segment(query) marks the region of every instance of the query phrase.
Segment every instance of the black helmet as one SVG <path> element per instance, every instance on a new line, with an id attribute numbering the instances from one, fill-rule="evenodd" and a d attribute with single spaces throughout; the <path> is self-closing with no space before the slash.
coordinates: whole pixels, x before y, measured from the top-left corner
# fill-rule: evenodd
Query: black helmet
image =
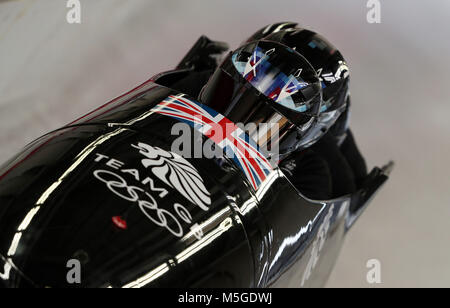
<path id="1" fill-rule="evenodd" d="M 279 138 L 275 140 L 271 137 L 269 131 L 262 135 L 259 131 L 257 137 L 253 131 L 246 131 L 263 149 L 272 150 L 276 147 L 281 155 L 288 154 L 302 146 L 301 142 L 308 131 L 315 126 L 320 109 L 322 98 L 322 92 L 320 80 L 311 64 L 302 56 L 284 44 L 262 40 L 258 40 L 244 45 L 228 55 L 217 69 L 203 89 L 198 99 L 236 123 L 249 124 L 265 124 L 272 125 L 277 124 Z"/>
<path id="2" fill-rule="evenodd" d="M 262 39 L 281 43 L 295 50 L 306 58 L 313 66 L 320 78 L 323 90 L 323 102 L 320 111 L 319 122 L 315 129 L 309 132 L 309 136 L 305 137 L 309 140 L 317 140 L 332 126 L 349 105 L 349 69 L 345 60 L 340 52 L 322 36 L 312 31 L 296 27 L 298 24 L 286 22 L 267 26 L 257 32 L 247 40 L 247 43 L 256 40 Z"/>
<path id="3" fill-rule="evenodd" d="M 253 35 L 240 45 L 244 45 L 247 43 L 263 39 L 270 34 L 275 33 L 282 30 L 295 28 L 297 25 L 297 23 L 291 22 L 279 22 L 281 23 L 270 24 L 254 33 Z"/>

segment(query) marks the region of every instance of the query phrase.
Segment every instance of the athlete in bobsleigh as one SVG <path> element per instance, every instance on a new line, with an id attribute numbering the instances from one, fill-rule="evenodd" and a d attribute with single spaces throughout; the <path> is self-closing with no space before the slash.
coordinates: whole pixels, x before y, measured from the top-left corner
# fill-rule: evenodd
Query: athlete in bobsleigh
<path id="1" fill-rule="evenodd" d="M 0 168 L 0 287 L 315 287 L 324 285 L 334 265 L 345 235 L 387 179 L 393 164 L 367 172 L 365 160 L 358 150 L 349 127 L 350 103 L 348 66 L 340 52 L 320 35 L 291 23 L 278 23 L 263 28 L 227 55 L 219 66 L 216 61 L 229 48 L 224 44 L 201 37 L 175 70 L 158 74 L 140 86 L 77 120 L 36 140 Z M 171 149 L 177 137 L 170 132 L 180 122 L 224 153 L 222 157 L 208 158 L 183 157 Z M 278 130 L 257 134 L 237 128 L 237 124 L 273 124 Z M 234 133 L 219 138 L 210 128 L 231 125 Z M 77 278 L 76 271 L 69 266 L 78 264 L 83 275 Z"/>
<path id="2" fill-rule="evenodd" d="M 345 60 L 339 51 L 322 36 L 312 31 L 297 27 L 297 23 L 276 23 L 263 28 L 248 39 L 234 53 L 230 53 L 216 70 L 215 58 L 227 49 L 226 44 L 202 37 L 174 71 L 164 73 L 156 78 L 155 82 L 164 84 L 198 99 L 202 103 L 223 114 L 236 123 L 269 123 L 274 120 L 280 129 L 278 133 L 282 135 L 282 141 L 278 144 L 279 156 L 278 162 L 281 168 L 299 190 L 311 199 L 326 200 L 353 193 L 362 187 L 367 178 L 367 169 L 365 161 L 357 147 L 349 126 L 350 108 L 349 69 Z M 387 173 L 392 167 L 392 163 L 383 168 Z M 258 145 L 267 148 L 267 143 Z"/>

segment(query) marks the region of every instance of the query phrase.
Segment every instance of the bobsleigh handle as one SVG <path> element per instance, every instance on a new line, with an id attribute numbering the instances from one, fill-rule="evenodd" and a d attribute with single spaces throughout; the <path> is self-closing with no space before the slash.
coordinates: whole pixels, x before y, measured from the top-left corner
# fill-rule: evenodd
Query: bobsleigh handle
<path id="1" fill-rule="evenodd" d="M 389 178 L 389 176 L 393 169 L 395 165 L 393 161 L 391 161 L 384 166 L 380 168 L 376 166 L 369 174 L 366 180 L 360 189 L 355 193 L 351 197 L 351 202 L 349 210 L 346 221 L 346 230 L 350 229 L 361 215 L 370 203 L 380 189 Z"/>
<path id="2" fill-rule="evenodd" d="M 207 36 L 201 36 L 177 66 L 176 69 L 205 70 L 209 69 L 213 70 L 216 69 L 218 63 L 217 62 L 216 56 L 220 55 L 229 49 L 228 43 L 210 40 Z"/>

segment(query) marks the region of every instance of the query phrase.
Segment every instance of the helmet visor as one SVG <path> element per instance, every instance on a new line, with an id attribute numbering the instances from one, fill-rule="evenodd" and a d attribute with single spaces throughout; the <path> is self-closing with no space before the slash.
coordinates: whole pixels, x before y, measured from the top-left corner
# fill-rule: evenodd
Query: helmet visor
<path id="1" fill-rule="evenodd" d="M 246 45 L 233 53 L 231 59 L 235 70 L 249 83 L 277 107 L 293 114 L 302 114 L 310 116 L 316 116 L 320 108 L 321 100 L 321 85 L 318 77 L 312 66 L 299 54 L 293 50 L 283 45 L 277 43 L 261 41 Z"/>
<path id="2" fill-rule="evenodd" d="M 279 154 L 284 154 L 295 150 L 301 136 L 312 124 L 317 119 L 305 113 L 288 111 L 289 117 L 278 108 L 274 108 L 274 103 L 242 77 L 234 67 L 231 61 L 225 61 L 222 67 L 218 68 L 200 94 L 200 101 L 226 117 L 233 122 L 240 125 L 267 155 L 275 158 Z M 228 60 L 232 59 L 230 54 Z"/>

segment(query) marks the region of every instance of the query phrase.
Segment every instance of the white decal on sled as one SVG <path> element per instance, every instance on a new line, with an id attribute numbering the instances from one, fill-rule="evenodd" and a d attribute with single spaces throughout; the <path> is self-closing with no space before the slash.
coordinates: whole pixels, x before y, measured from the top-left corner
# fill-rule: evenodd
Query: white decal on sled
<path id="1" fill-rule="evenodd" d="M 147 158 L 141 160 L 143 166 L 150 169 L 156 177 L 157 177 L 167 185 L 175 189 L 188 200 L 197 205 L 204 211 L 209 211 L 208 207 L 211 203 L 210 195 L 205 186 L 203 180 L 197 170 L 185 159 L 178 154 L 162 150 L 162 149 L 148 145 L 144 143 L 140 143 L 136 146 L 132 146 L 140 150 L 140 153 Z"/>
<path id="2" fill-rule="evenodd" d="M 193 221 L 192 215 L 182 204 L 176 203 L 169 209 L 160 209 L 154 195 L 162 199 L 170 193 L 167 189 L 156 186 L 154 180 L 148 176 L 143 177 L 142 172 L 137 169 L 130 169 L 125 167 L 125 162 L 97 153 L 95 163 L 103 162 L 105 166 L 112 170 L 101 169 L 94 171 L 93 175 L 100 181 L 106 184 L 107 188 L 117 196 L 125 200 L 136 204 L 144 215 L 153 223 L 167 230 L 176 237 L 182 238 L 185 234 L 182 223 L 187 223 L 197 240 L 203 238 L 203 229 L 197 224 L 192 225 Z M 139 143 L 133 146 L 144 156 L 141 162 L 144 167 L 151 170 L 154 175 L 168 186 L 178 191 L 181 195 L 204 211 L 208 211 L 211 203 L 210 193 L 206 189 L 203 179 L 195 168 L 185 159 L 177 154 L 163 150 L 159 148 L 150 146 L 144 143 Z M 138 185 L 131 185 L 125 180 L 125 176 L 133 179 Z"/>

